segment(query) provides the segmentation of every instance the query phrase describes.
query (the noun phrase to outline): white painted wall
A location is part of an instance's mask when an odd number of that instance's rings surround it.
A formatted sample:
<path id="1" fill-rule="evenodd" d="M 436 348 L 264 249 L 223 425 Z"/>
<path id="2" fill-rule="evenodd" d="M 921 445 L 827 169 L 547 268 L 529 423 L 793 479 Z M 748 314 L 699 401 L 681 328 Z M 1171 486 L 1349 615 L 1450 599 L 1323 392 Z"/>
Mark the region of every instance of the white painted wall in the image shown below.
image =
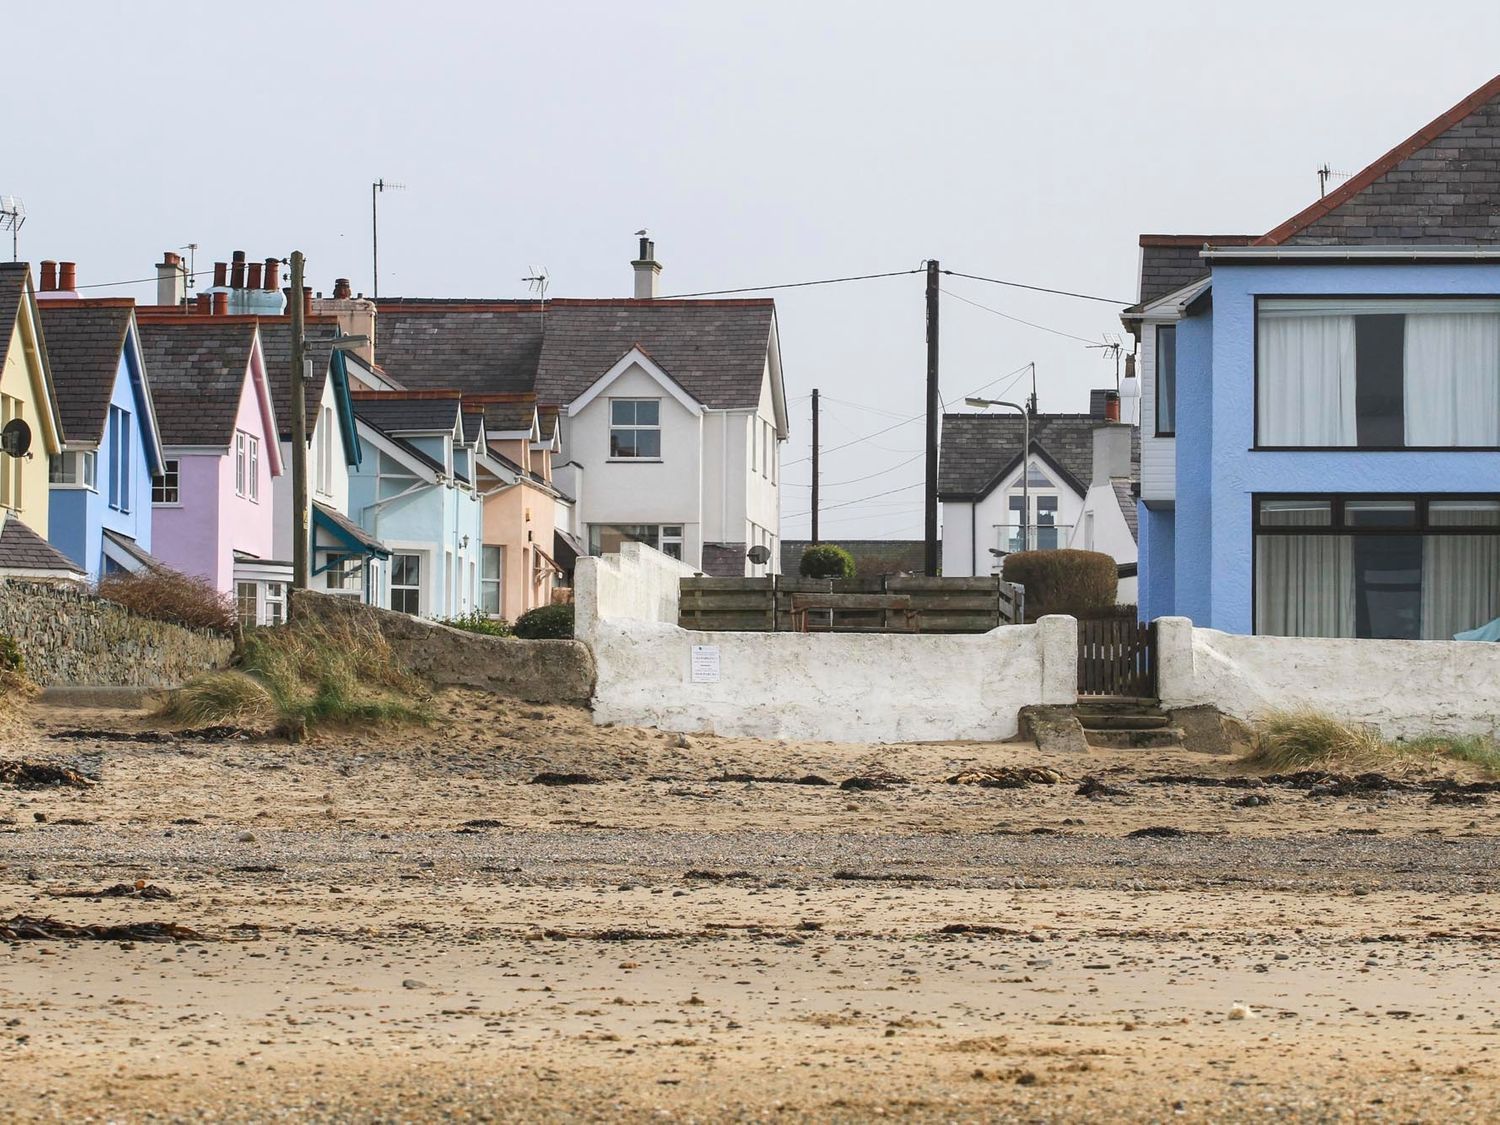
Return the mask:
<path id="1" fill-rule="evenodd" d="M 1175 315 L 1143 320 L 1137 360 L 1141 390 L 1140 405 L 1141 454 L 1141 496 L 1147 503 L 1175 503 L 1175 437 L 1156 438 L 1156 330 L 1159 325 L 1177 323 Z"/>
<path id="2" fill-rule="evenodd" d="M 997 525 L 1008 525 L 1013 521 L 1009 506 L 1011 494 L 1020 495 L 1024 467 L 1018 467 L 1009 477 L 973 506 L 967 501 L 947 501 L 942 506 L 943 535 L 942 574 L 949 577 L 987 576 L 999 572 L 1000 561 L 990 550 L 1001 546 Z M 1038 457 L 1032 457 L 1032 464 L 1054 482 L 1054 489 L 1032 488 L 1033 507 L 1037 495 L 1044 492 L 1058 496 L 1057 524 L 1068 528 L 1059 537 L 1059 546 L 1063 545 L 1071 533 L 1070 527 L 1079 523 L 1085 498 L 1070 487 L 1051 466 Z M 976 525 L 976 537 L 971 551 L 969 524 L 971 509 Z M 971 564 L 977 558 L 977 568 Z"/>
<path id="3" fill-rule="evenodd" d="M 1047 618 L 1033 626 L 1010 626 L 980 635 L 830 634 L 694 632 L 677 627 L 679 581 L 685 569 L 638 545 L 628 545 L 619 556 L 580 560 L 576 576 L 577 635 L 593 648 L 598 671 L 594 708 L 595 721 L 744 736 L 886 743 L 899 741 L 996 740 L 1014 736 L 1020 707 L 1038 702 L 1068 704 L 1076 700 L 1076 623 L 1070 618 Z M 694 683 L 691 676 L 692 646 L 709 645 L 719 649 L 721 677 L 718 683 Z"/>
<path id="4" fill-rule="evenodd" d="M 347 515 L 349 511 L 349 471 L 338 423 L 338 416 L 333 379 L 327 378 L 324 383 L 317 420 L 309 437 L 308 470 L 308 487 L 310 498 Z M 273 540 L 273 559 L 291 562 L 293 555 L 292 442 L 280 442 L 284 472 L 272 481 L 274 519 Z M 319 488 L 318 460 L 321 442 L 331 442 L 330 457 L 331 463 L 330 488 L 326 491 Z M 332 424 L 325 429 L 325 420 L 331 420 Z"/>
<path id="5" fill-rule="evenodd" d="M 1312 709 L 1347 722 L 1371 724 L 1389 738 L 1415 737 L 1431 733 L 1500 736 L 1500 645 L 1478 642 L 1292 638 L 1234 635 L 1193 627 L 1188 618 L 1172 617 L 1158 619 L 1158 690 L 1164 707 L 1210 704 L 1234 717 L 1248 722 L 1276 710 Z"/>

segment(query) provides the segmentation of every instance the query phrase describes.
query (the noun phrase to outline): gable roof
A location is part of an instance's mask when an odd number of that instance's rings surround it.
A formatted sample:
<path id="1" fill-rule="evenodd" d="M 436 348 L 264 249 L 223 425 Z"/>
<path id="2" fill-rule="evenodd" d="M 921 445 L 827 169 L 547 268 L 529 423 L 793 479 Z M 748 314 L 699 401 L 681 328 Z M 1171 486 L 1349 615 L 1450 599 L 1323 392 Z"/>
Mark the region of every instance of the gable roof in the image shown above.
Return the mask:
<path id="1" fill-rule="evenodd" d="M 1500 242 L 1500 78 L 1499 74 L 1331 192 L 1256 241 L 1253 245 L 1312 244 L 1475 244 Z"/>
<path id="2" fill-rule="evenodd" d="M 110 402 L 132 316 L 131 301 L 89 302 L 56 300 L 38 302 L 52 368 L 59 411 L 66 441 L 102 441 Z"/>
<path id="3" fill-rule="evenodd" d="M 0 508 L 0 573 L 7 571 L 35 572 L 40 571 L 63 572 L 66 576 L 83 575 L 85 571 L 9 511 Z"/>
<path id="4" fill-rule="evenodd" d="M 4 369 L 17 324 L 24 306 L 34 311 L 29 319 L 34 327 L 35 344 L 41 368 L 41 387 L 32 390 L 46 401 L 41 404 L 44 408 L 41 447 L 49 453 L 59 451 L 63 438 L 63 428 L 45 342 L 45 331 L 37 311 L 37 304 L 30 280 L 29 262 L 0 263 L 0 374 Z"/>
<path id="5" fill-rule="evenodd" d="M 1116 477 L 1110 479 L 1116 500 L 1133 540 L 1138 541 L 1138 512 L 1132 480 Z"/>
<path id="6" fill-rule="evenodd" d="M 292 342 L 290 317 L 265 317 L 260 320 L 261 345 L 266 374 L 276 415 L 279 440 L 289 441 L 292 435 L 291 400 L 291 348 Z M 308 318 L 304 327 L 305 357 L 311 361 L 310 376 L 306 381 L 304 397 L 306 431 L 310 436 L 316 423 L 326 382 L 329 375 L 333 341 L 339 334 L 338 323 L 332 318 Z"/>
<path id="7" fill-rule="evenodd" d="M 696 400 L 715 409 L 752 409 L 759 404 L 766 365 L 776 341 L 774 301 L 768 298 L 733 300 L 556 300 L 546 302 L 544 313 L 538 302 L 383 298 L 378 302 L 379 362 L 406 386 L 455 387 L 470 392 L 536 392 L 539 403 L 566 404 L 580 396 L 633 347 L 641 347 Z"/>
<path id="8" fill-rule="evenodd" d="M 395 392 L 355 391 L 351 396 L 356 416 L 389 436 L 456 431 L 460 421 L 461 397 L 459 391 Z"/>
<path id="9" fill-rule="evenodd" d="M 1210 275 L 1210 264 L 1199 255 L 1205 245 L 1232 246 L 1248 245 L 1256 239 L 1254 235 L 1172 235 L 1144 234 L 1139 237 L 1140 255 L 1139 303 L 1129 311 L 1139 311 L 1143 306 Z"/>
<path id="10" fill-rule="evenodd" d="M 228 447 L 232 442 L 241 394 L 249 371 L 258 331 L 254 317 L 201 318 L 180 316 L 162 318 L 148 317 L 140 323 L 141 344 L 151 378 L 163 444 L 169 446 L 195 446 Z M 266 420 L 274 428 L 274 417 Z"/>
<path id="11" fill-rule="evenodd" d="M 4 366 L 13 335 L 14 326 L 25 296 L 26 283 L 29 272 L 29 263 L 0 263 L 0 369 Z"/>
<path id="12" fill-rule="evenodd" d="M 943 415 L 938 488 L 940 498 L 979 498 L 986 495 L 1020 464 L 1025 420 L 1016 414 L 970 414 Z M 1081 496 L 1087 492 L 1093 465 L 1093 432 L 1104 420 L 1088 414 L 1038 414 L 1031 417 L 1031 450 L 1063 475 L 1063 481 Z M 1132 464 L 1139 461 L 1139 431 L 1132 429 Z"/>

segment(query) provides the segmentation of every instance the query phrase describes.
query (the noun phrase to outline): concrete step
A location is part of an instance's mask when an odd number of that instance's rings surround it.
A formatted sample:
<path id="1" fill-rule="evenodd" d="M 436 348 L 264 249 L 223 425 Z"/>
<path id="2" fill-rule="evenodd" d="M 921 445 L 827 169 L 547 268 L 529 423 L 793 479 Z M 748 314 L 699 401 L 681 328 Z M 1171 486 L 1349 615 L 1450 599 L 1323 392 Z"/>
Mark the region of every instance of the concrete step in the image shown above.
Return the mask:
<path id="1" fill-rule="evenodd" d="M 1092 747 L 1103 749 L 1141 749 L 1180 748 L 1183 744 L 1183 731 L 1179 728 L 1115 730 L 1086 729 L 1084 731 L 1085 741 Z"/>
<path id="2" fill-rule="evenodd" d="M 1143 711 L 1138 713 L 1100 712 L 1085 712 L 1079 711 L 1078 718 L 1085 730 L 1143 730 L 1164 728 L 1170 726 L 1171 719 L 1163 713 L 1151 713 Z"/>

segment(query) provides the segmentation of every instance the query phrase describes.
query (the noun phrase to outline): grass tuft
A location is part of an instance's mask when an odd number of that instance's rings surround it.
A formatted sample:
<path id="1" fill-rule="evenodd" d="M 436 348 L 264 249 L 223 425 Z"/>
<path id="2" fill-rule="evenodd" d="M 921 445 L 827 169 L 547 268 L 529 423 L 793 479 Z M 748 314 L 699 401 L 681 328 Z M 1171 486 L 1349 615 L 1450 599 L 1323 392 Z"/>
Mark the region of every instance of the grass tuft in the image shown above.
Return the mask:
<path id="1" fill-rule="evenodd" d="M 271 694 L 260 681 L 239 670 L 226 670 L 198 676 L 180 688 L 167 693 L 164 704 L 156 711 L 157 716 L 173 723 L 189 726 L 230 725 L 254 728 L 275 722 L 278 711 Z"/>
<path id="2" fill-rule="evenodd" d="M 1500 775 L 1500 746 L 1492 740 L 1476 736 L 1431 735 L 1396 741 L 1384 739 L 1374 727 L 1343 722 L 1318 712 L 1303 710 L 1270 713 L 1255 725 L 1253 750 L 1241 760 L 1246 765 L 1273 771 L 1316 769 L 1339 771 L 1401 770 L 1434 765 L 1441 761 L 1470 763 L 1493 775 Z"/>

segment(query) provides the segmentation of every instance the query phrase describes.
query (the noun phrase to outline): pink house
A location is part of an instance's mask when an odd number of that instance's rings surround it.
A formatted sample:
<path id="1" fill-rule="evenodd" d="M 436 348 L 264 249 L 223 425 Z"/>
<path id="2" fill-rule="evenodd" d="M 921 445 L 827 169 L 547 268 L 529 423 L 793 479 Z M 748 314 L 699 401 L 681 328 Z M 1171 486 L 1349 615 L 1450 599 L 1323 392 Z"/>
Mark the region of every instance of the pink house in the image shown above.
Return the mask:
<path id="1" fill-rule="evenodd" d="M 256 316 L 209 316 L 142 312 L 139 318 L 142 348 L 151 381 L 162 439 L 165 472 L 153 488 L 153 553 L 165 564 L 184 573 L 204 577 L 222 591 L 235 596 L 244 624 L 275 624 L 285 619 L 287 591 L 291 581 L 291 560 L 273 560 L 273 478 L 281 475 L 283 468 Z"/>

